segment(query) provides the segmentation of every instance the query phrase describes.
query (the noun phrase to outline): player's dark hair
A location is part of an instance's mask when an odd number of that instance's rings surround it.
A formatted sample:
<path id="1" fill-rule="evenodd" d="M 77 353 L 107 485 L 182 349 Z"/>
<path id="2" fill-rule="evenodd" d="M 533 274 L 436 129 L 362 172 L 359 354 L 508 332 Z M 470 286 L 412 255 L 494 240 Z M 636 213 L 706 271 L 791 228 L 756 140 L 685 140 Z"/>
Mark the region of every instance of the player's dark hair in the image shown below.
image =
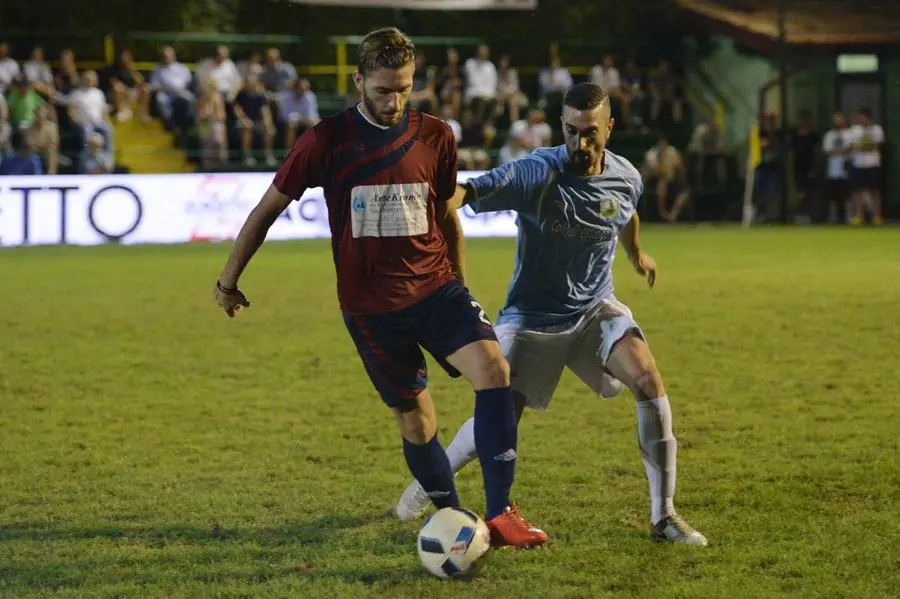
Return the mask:
<path id="1" fill-rule="evenodd" d="M 567 90 L 563 99 L 564 105 L 579 110 L 590 110 L 600 105 L 609 98 L 607 91 L 598 85 L 587 82 L 583 82 L 574 85 Z"/>
<path id="2" fill-rule="evenodd" d="M 415 61 L 416 50 L 415 46 L 408 36 L 395 27 L 388 27 L 375 30 L 366 35 L 359 45 L 357 56 L 357 68 L 360 73 L 365 76 L 380 68 L 399 69 Z"/>

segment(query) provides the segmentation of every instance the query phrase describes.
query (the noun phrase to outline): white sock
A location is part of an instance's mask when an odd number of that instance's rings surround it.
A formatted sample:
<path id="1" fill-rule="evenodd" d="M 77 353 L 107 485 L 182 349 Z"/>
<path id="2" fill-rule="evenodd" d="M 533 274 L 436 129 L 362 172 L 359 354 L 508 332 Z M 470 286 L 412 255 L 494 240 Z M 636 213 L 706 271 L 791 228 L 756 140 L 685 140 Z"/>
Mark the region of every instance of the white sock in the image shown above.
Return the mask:
<path id="1" fill-rule="evenodd" d="M 470 418 L 462 425 L 446 450 L 452 472 L 455 474 L 468 464 L 477 458 L 477 454 L 474 435 L 474 418 Z"/>
<path id="2" fill-rule="evenodd" d="M 668 515 L 674 514 L 674 506 L 673 502 L 676 484 L 676 464 L 677 442 L 672 430 L 672 418 L 670 406 L 667 396 L 651 400 L 637 401 L 637 415 L 639 448 L 648 480 L 651 498 L 651 523 L 655 524 Z"/>

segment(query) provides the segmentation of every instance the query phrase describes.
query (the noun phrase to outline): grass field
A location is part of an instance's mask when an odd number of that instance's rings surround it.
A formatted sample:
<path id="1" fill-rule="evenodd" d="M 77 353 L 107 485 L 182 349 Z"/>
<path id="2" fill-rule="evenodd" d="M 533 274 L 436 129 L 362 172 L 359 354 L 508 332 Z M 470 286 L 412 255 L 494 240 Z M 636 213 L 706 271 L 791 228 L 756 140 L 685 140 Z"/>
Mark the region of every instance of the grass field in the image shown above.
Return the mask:
<path id="1" fill-rule="evenodd" d="M 661 266 L 657 287 L 651 292 L 621 259 L 616 267 L 618 297 L 630 305 L 648 335 L 669 389 L 680 446 L 678 508 L 711 541 L 707 549 L 653 545 L 648 538 L 647 486 L 636 449 L 633 401 L 627 393 L 607 403 L 591 396 L 568 373 L 548 413 L 527 413 L 520 429 L 520 460 L 514 495 L 528 517 L 551 534 L 551 546 L 536 552 L 495 551 L 482 575 L 472 583 L 445 583 L 429 578 L 419 566 L 413 544 L 418 526 L 382 517 L 408 480 L 392 418 L 371 389 L 337 312 L 330 252 L 325 242 L 269 244 L 259 253 L 242 282 L 253 306 L 233 321 L 217 311 L 210 293 L 228 246 L 45 248 L 0 251 L 0 560 L 0 596 L 181 597 L 214 596 L 378 597 L 896 597 L 900 592 L 900 409 L 900 234 L 898 230 L 646 228 L 643 244 Z M 499 309 L 512 263 L 512 240 L 469 240 L 470 287 L 491 315 Z M 471 412 L 473 397 L 466 385 L 431 369 L 444 442 Z M 464 505 L 482 511 L 481 476 L 474 465 L 457 479 Z"/>

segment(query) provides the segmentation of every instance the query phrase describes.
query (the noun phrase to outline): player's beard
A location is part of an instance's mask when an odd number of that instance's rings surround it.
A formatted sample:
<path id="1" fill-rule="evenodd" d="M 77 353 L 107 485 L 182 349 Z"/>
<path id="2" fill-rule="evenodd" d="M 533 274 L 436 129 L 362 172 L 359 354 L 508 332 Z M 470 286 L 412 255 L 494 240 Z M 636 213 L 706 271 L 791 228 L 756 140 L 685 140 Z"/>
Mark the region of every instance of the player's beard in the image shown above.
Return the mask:
<path id="1" fill-rule="evenodd" d="M 601 167 L 595 163 L 602 159 L 604 149 L 596 150 L 584 150 L 578 149 L 569 153 L 569 160 L 568 164 L 571 171 L 578 175 L 586 175 L 591 172 L 592 168 L 596 166 Z M 600 170 L 598 167 L 598 172 L 592 174 L 599 174 Z"/>
<path id="2" fill-rule="evenodd" d="M 363 88 L 362 95 L 362 99 L 365 107 L 368 113 L 377 124 L 385 127 L 389 127 L 397 124 L 401 119 L 403 114 L 402 110 L 396 113 L 386 112 L 380 112 L 377 106 L 371 98 L 370 99 Z"/>
<path id="3" fill-rule="evenodd" d="M 594 157 L 592 152 L 578 149 L 570 153 L 569 160 L 569 168 L 575 173 L 581 175 L 586 174 L 589 170 L 593 163 Z"/>

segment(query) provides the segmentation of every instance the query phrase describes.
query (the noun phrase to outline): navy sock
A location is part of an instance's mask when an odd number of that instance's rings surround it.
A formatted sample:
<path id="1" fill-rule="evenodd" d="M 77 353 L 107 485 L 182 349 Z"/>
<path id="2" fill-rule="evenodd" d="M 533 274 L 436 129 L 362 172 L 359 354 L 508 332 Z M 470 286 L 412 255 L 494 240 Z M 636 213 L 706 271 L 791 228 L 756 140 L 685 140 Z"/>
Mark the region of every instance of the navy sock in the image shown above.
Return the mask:
<path id="1" fill-rule="evenodd" d="M 476 391 L 474 432 L 476 448 L 481 463 L 486 499 L 486 516 L 489 520 L 502 513 L 510 503 L 509 496 L 515 473 L 517 434 L 517 422 L 512 392 L 510 387 Z"/>
<path id="2" fill-rule="evenodd" d="M 445 451 L 435 435 L 429 442 L 423 445 L 414 444 L 404 439 L 404 454 L 408 466 L 412 474 L 428 494 L 437 509 L 448 507 L 461 507 L 459 502 L 454 483 L 453 474 Z"/>

